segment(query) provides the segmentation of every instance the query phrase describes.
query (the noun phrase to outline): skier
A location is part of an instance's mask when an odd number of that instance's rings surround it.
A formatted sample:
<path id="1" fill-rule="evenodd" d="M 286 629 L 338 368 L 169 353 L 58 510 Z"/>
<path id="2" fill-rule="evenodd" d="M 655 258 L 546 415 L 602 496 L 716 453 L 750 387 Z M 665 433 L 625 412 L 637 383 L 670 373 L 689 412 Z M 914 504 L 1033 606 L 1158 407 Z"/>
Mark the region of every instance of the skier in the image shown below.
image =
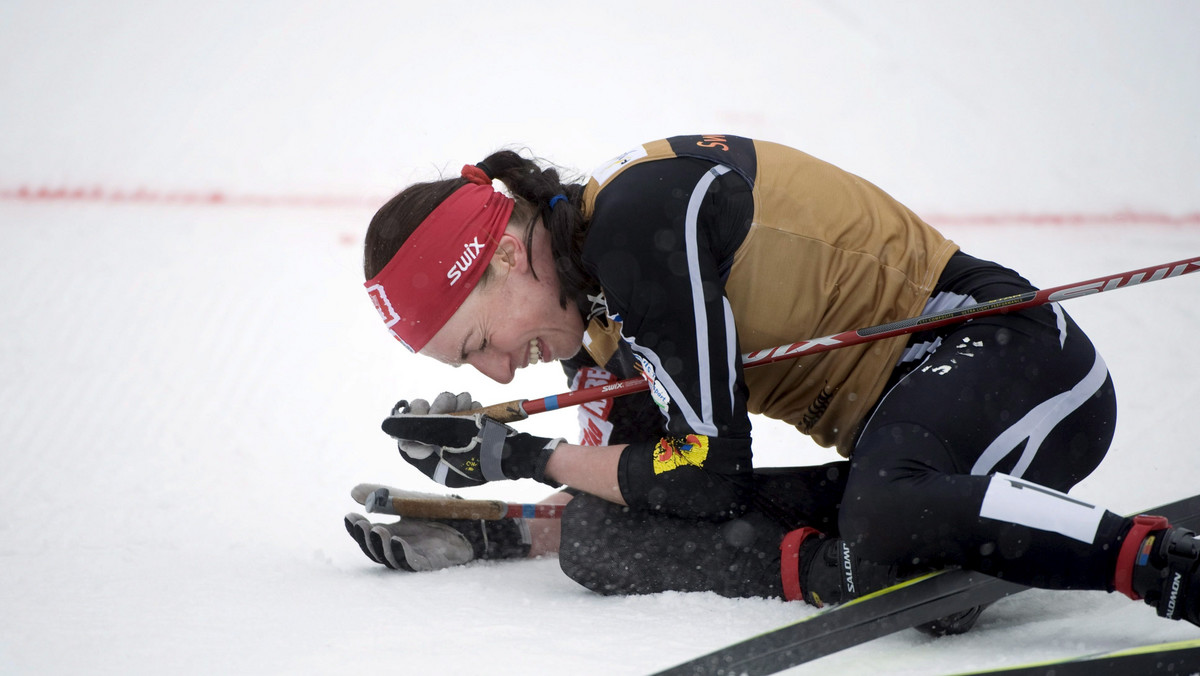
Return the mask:
<path id="1" fill-rule="evenodd" d="M 462 177 L 410 186 L 381 208 L 369 226 L 363 259 L 368 291 L 394 336 L 410 350 L 452 365 L 467 364 L 502 384 L 529 363 L 561 360 L 574 388 L 641 375 L 651 384 L 646 394 L 613 399 L 584 411 L 584 444 L 517 432 L 482 415 L 448 415 L 478 407 L 467 395 L 400 403 L 383 423 L 405 459 L 443 486 L 460 487 L 522 477 L 568 487 L 558 557 L 567 576 L 600 593 L 712 590 L 724 595 L 800 598 L 814 605 L 838 603 L 928 570 L 956 565 L 1035 587 L 1118 591 L 1155 606 L 1160 615 L 1200 624 L 1200 539 L 1149 515 L 1130 519 L 1064 495 L 1104 458 L 1112 439 L 1116 408 L 1113 384 L 1103 360 L 1074 320 L 1057 303 L 743 371 L 739 354 L 1021 293 L 1035 288 L 1013 270 L 971 256 L 869 182 L 786 146 L 726 135 L 679 136 L 643 145 L 602 166 L 584 183 L 562 183 L 557 171 L 505 150 L 463 169 Z M 397 568 L 431 569 L 479 558 L 521 556 L 553 548 L 553 530 L 523 522 L 411 522 L 380 526 L 351 514 L 346 525 L 371 558 Z M 753 468 L 750 412 L 781 419 L 849 459 L 823 467 L 765 470 Z M 936 631 L 963 632 L 979 610 L 944 621 Z"/>

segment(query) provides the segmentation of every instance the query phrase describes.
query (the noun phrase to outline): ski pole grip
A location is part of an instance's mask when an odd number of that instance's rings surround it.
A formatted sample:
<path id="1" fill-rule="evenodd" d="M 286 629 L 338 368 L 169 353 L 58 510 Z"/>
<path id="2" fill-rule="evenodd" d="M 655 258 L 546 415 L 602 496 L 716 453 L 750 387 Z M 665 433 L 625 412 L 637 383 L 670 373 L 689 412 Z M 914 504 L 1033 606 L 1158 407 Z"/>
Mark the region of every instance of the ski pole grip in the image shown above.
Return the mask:
<path id="1" fill-rule="evenodd" d="M 473 415 L 478 413 L 482 413 L 492 419 L 502 423 L 508 423 L 526 419 L 528 415 L 524 410 L 523 405 L 526 400 L 516 400 L 512 401 L 483 407 L 482 408 L 459 412 L 454 415 Z"/>
<path id="2" fill-rule="evenodd" d="M 502 501 L 492 500 L 454 500 L 434 501 L 396 497 L 391 497 L 389 507 L 392 513 L 415 519 L 457 519 L 480 520 L 499 520 L 507 517 L 508 505 Z"/>

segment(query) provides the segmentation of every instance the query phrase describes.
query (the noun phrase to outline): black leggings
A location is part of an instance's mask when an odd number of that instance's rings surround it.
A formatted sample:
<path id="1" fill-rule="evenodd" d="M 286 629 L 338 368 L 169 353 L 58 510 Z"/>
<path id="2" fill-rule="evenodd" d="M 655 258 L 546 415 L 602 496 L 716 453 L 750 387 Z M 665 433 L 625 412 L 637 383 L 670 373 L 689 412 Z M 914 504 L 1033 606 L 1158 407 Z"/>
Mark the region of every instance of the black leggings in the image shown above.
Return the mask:
<path id="1" fill-rule="evenodd" d="M 1103 589 L 1108 585 L 1125 519 L 1038 488 L 1066 492 L 1098 467 L 1112 440 L 1116 411 L 1114 387 L 1103 361 L 1077 324 L 1056 304 L 1015 313 L 976 320 L 922 338 L 940 340 L 938 348 L 922 360 L 899 370 L 891 387 L 868 418 L 855 447 L 848 484 L 839 518 L 840 531 L 858 557 L 915 571 L 955 564 L 1039 587 Z M 959 256 L 938 286 L 982 301 L 1030 290 L 1028 282 L 1000 266 Z"/>
<path id="2" fill-rule="evenodd" d="M 843 461 L 820 466 L 756 469 L 753 474 L 755 503 L 742 517 L 718 523 L 635 510 L 585 494 L 577 495 L 567 506 L 562 518 L 562 535 L 559 554 L 562 571 L 583 586 L 603 594 L 640 594 L 667 591 L 711 591 L 727 597 L 783 597 L 780 570 L 780 543 L 787 532 L 807 525 L 826 532 L 836 532 L 837 508 L 844 490 L 849 462 Z"/>

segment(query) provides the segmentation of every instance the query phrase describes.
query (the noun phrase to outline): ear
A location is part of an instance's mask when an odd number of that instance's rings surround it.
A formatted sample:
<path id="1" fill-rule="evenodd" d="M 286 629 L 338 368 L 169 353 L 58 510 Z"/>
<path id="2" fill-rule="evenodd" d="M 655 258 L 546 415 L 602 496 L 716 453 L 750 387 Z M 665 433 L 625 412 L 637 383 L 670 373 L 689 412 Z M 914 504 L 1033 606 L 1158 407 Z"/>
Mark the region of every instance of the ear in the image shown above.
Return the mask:
<path id="1" fill-rule="evenodd" d="M 519 238 L 506 231 L 501 237 L 490 264 L 496 268 L 496 274 L 505 275 L 511 272 L 526 272 L 529 267 L 525 243 Z"/>

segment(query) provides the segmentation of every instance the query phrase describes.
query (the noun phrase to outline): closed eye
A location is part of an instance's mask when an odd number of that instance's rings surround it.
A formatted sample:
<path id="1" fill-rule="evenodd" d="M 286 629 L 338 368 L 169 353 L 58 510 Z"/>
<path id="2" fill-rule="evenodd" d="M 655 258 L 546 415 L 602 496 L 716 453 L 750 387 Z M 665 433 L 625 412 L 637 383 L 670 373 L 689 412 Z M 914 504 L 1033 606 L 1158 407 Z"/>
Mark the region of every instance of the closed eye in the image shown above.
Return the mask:
<path id="1" fill-rule="evenodd" d="M 460 349 L 460 357 L 459 359 L 460 363 L 464 363 L 468 361 L 469 354 L 467 351 L 466 345 L 467 341 L 465 339 L 462 346 Z M 488 340 L 485 335 L 481 340 L 480 346 L 473 352 L 483 352 L 488 347 Z"/>

